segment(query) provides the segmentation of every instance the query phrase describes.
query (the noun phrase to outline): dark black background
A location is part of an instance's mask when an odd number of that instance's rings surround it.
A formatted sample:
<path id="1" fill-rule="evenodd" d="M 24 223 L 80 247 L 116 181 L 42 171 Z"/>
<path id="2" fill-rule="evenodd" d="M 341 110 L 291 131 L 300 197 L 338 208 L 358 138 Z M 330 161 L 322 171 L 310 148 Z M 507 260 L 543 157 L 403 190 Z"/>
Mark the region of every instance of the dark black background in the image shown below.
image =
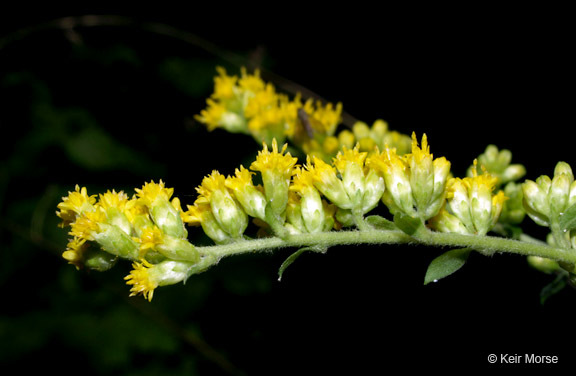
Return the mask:
<path id="1" fill-rule="evenodd" d="M 462 175 L 470 163 L 490 142 L 513 151 L 515 162 L 526 164 L 529 178 L 551 173 L 557 160 L 574 161 L 572 108 L 574 80 L 569 28 L 560 10 L 481 8 L 414 8 L 398 10 L 361 7 L 351 9 L 332 5 L 313 10 L 308 5 L 248 6 L 193 6 L 185 9 L 50 9 L 45 12 L 3 13 L 2 30 L 13 39 L 0 52 L 0 65 L 9 70 L 17 66 L 39 70 L 53 88 L 53 100 L 62 105 L 86 106 L 106 120 L 117 110 L 119 123 L 101 125 L 125 143 L 137 142 L 153 161 L 158 150 L 163 153 L 152 173 L 113 169 L 95 172 L 79 168 L 63 171 L 46 167 L 59 161 L 63 154 L 55 148 L 38 157 L 41 178 L 68 190 L 76 183 L 109 187 L 139 186 L 144 180 L 163 178 L 192 202 L 193 187 L 215 167 L 229 173 L 241 162 L 233 158 L 235 150 L 257 151 L 251 140 L 218 132 L 208 134 L 190 120 L 203 107 L 203 100 L 185 97 L 158 80 L 142 81 L 160 56 L 176 55 L 194 60 L 212 56 L 184 42 L 150 32 L 145 25 L 162 24 L 196 35 L 226 51 L 243 55 L 256 51 L 264 55 L 264 67 L 315 92 L 331 101 L 342 101 L 346 112 L 369 123 L 380 117 L 401 133 L 427 133 L 434 155 L 448 157 L 456 175 Z M 558 355 L 562 366 L 573 366 L 570 323 L 576 292 L 568 289 L 541 306 L 538 291 L 553 278 L 530 269 L 522 256 L 498 255 L 488 258 L 474 253 L 462 271 L 433 285 L 422 286 L 426 266 L 441 250 L 405 246 L 367 247 L 335 247 L 324 255 L 306 255 L 289 268 L 282 283 L 276 283 L 276 268 L 287 255 L 246 256 L 244 260 L 226 260 L 212 271 L 213 288 L 201 307 L 184 318 L 164 307 L 181 322 L 196 321 L 204 338 L 248 374 L 326 374 L 335 370 L 350 370 L 357 374 L 380 374 L 392 369 L 459 370 L 520 367 L 487 363 L 490 353 Z M 58 18 L 85 14 L 119 15 L 131 20 L 131 25 L 78 29 L 84 43 L 106 47 L 112 40 L 134 46 L 145 63 L 137 73 L 115 69 L 113 78 L 89 65 L 67 67 L 58 54 L 69 54 L 71 42 L 57 29 L 37 27 Z M 11 156 L 13 141 L 27 132 L 26 128 L 13 129 L 10 120 L 17 114 L 12 97 L 3 99 L 10 107 L 2 127 L 3 158 Z M 3 316 L 11 318 L 40 308 L 37 303 L 16 310 L 13 306 L 21 296 L 11 278 L 2 288 L 10 307 Z M 270 282 L 263 290 L 253 287 L 250 293 L 235 293 L 229 284 L 249 282 L 255 269 Z M 32 196 L 40 180 L 20 176 L 20 195 Z M 57 366 L 62 365 L 48 347 L 28 357 L 43 356 Z M 544 233 L 526 220 L 526 227 L 542 237 Z M 169 287 L 157 290 L 157 296 L 170 295 Z M 79 362 L 93 362 L 88 355 L 78 355 Z M 63 261 L 50 257 L 48 265 L 61 265 Z M 38 285 L 34 274 L 25 279 L 32 285 Z M 84 90 L 75 94 L 65 90 L 83 86 Z M 195 282 L 191 279 L 186 287 L 172 287 L 181 292 Z M 207 374 L 218 372 L 205 364 Z M 29 358 L 20 353 L 14 362 Z M 147 95 L 131 96 L 142 89 Z M 162 305 L 161 297 L 150 304 Z M 19 136 L 7 137 L 12 130 Z"/>

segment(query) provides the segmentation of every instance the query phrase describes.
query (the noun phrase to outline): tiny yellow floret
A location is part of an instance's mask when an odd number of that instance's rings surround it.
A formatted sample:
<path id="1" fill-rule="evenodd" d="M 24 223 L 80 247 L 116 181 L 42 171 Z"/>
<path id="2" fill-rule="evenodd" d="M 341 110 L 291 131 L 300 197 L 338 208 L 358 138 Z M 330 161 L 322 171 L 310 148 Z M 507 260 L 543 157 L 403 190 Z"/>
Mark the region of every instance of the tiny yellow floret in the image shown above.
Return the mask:
<path id="1" fill-rule="evenodd" d="M 169 200 L 173 194 L 174 188 L 165 188 L 165 183 L 161 180 L 156 184 L 153 180 L 149 183 L 145 183 L 145 185 L 140 189 L 137 188 L 135 189 L 137 197 L 139 197 L 142 202 L 149 206 L 158 198 L 163 198 Z"/>
<path id="2" fill-rule="evenodd" d="M 63 258 L 73 265 L 78 269 L 83 266 L 82 260 L 85 252 L 88 247 L 85 239 L 75 237 L 70 239 L 67 245 L 66 251 L 62 255 Z"/>
<path id="3" fill-rule="evenodd" d="M 88 240 L 94 240 L 94 235 L 101 231 L 100 223 L 101 224 L 106 222 L 106 216 L 105 211 L 101 209 L 89 212 L 83 212 L 71 225 L 71 231 L 68 233 L 71 235 L 78 238 Z"/>
<path id="4" fill-rule="evenodd" d="M 142 230 L 141 236 L 137 240 L 140 244 L 140 251 L 143 252 L 152 249 L 157 245 L 164 243 L 164 235 L 158 227 L 154 226 L 155 227 L 147 227 Z"/>
<path id="5" fill-rule="evenodd" d="M 219 75 L 214 78 L 214 92 L 212 98 L 224 100 L 233 98 L 235 94 L 235 87 L 238 80 L 238 76 L 228 76 L 226 70 L 221 67 L 217 67 L 216 69 Z"/>
<path id="6" fill-rule="evenodd" d="M 263 142 L 263 150 L 260 151 L 255 161 L 251 165 L 250 169 L 254 171 L 259 171 L 263 173 L 270 171 L 274 171 L 283 174 L 286 178 L 290 178 L 292 175 L 293 169 L 297 162 L 297 158 L 291 156 L 289 152 L 285 154 L 288 144 L 284 144 L 280 152 L 275 138 L 272 142 L 272 151 L 269 150 L 267 144 Z"/>
<path id="7" fill-rule="evenodd" d="M 93 210 L 93 206 L 96 202 L 96 195 L 88 196 L 86 187 L 81 188 L 76 184 L 74 192 L 69 192 L 68 196 L 62 197 L 62 201 L 56 207 L 61 210 L 55 213 L 63 220 L 61 227 L 68 225 L 74 221 L 78 215 L 79 215 L 84 211 L 88 211 Z"/>
<path id="8" fill-rule="evenodd" d="M 105 193 L 99 195 L 99 199 L 98 204 L 105 209 L 111 208 L 115 208 L 121 211 L 124 211 L 129 201 L 128 195 L 122 191 L 118 192 L 114 190 L 110 191 L 109 190 Z"/>
<path id="9" fill-rule="evenodd" d="M 215 191 L 222 190 L 226 191 L 226 187 L 225 183 L 226 179 L 224 175 L 220 174 L 217 170 L 213 170 L 211 174 L 203 178 L 201 185 L 196 188 L 197 193 L 198 192 L 199 196 L 196 201 L 198 203 L 210 203 L 212 195 Z"/>
<path id="10" fill-rule="evenodd" d="M 141 294 L 149 301 L 151 301 L 153 297 L 154 291 L 158 286 L 158 283 L 151 278 L 149 271 L 149 269 L 154 266 L 144 259 L 142 259 L 141 262 L 133 262 L 133 269 L 128 276 L 124 278 L 127 282 L 128 285 L 132 285 L 130 292 L 131 292 L 130 296 Z"/>

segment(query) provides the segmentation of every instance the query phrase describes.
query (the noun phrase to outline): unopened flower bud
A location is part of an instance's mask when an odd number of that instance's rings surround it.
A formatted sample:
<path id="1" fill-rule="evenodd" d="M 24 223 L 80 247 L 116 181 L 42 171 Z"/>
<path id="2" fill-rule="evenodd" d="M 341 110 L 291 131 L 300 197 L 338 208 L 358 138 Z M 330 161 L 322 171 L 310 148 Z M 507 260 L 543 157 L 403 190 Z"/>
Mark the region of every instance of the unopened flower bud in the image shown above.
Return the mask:
<path id="1" fill-rule="evenodd" d="M 297 193 L 299 200 L 292 195 L 292 209 L 295 214 L 300 213 L 303 226 L 308 233 L 322 232 L 324 228 L 325 218 L 324 208 L 320 194 L 314 185 L 314 181 L 313 174 L 309 171 L 297 168 L 293 183 L 290 188 L 292 191 Z"/>
<path id="2" fill-rule="evenodd" d="M 560 162 L 555 166 L 554 175 L 552 179 L 544 175 L 540 176 L 536 181 L 526 180 L 522 186 L 524 197 L 524 206 L 528 215 L 539 225 L 552 227 L 553 232 L 557 232 L 556 237 L 565 237 L 559 233 L 565 229 L 559 228 L 560 217 L 572 206 L 576 203 L 576 185 L 571 167 L 566 162 Z M 567 242 L 562 241 L 563 246 L 567 246 Z"/>
<path id="3" fill-rule="evenodd" d="M 266 199 L 263 193 L 252 183 L 252 175 L 253 173 L 241 166 L 240 169 L 236 169 L 235 176 L 227 178 L 225 182 L 226 187 L 230 189 L 236 199 L 242 206 L 247 215 L 264 220 L 265 216 Z"/>
<path id="4" fill-rule="evenodd" d="M 362 204 L 361 213 L 367 213 L 376 207 L 380 201 L 384 193 L 385 189 L 385 184 L 383 176 L 375 170 L 370 169 L 366 175 L 365 180 L 365 186 Z"/>
<path id="5" fill-rule="evenodd" d="M 512 181 L 516 181 L 526 174 L 526 168 L 520 164 L 511 164 L 512 154 L 508 149 L 499 150 L 495 145 L 489 145 L 486 149 L 484 153 L 477 158 L 478 164 L 475 164 L 468 169 L 467 177 L 472 177 L 474 173 L 479 174 L 486 172 L 497 178 L 497 186 L 500 186 Z"/>
<path id="6" fill-rule="evenodd" d="M 512 224 L 520 224 L 524 218 L 526 214 L 523 204 L 523 195 L 522 186 L 513 182 L 509 182 L 504 188 L 504 195 L 509 198 L 504 202 L 503 209 L 499 220 L 500 222 Z"/>
<path id="7" fill-rule="evenodd" d="M 165 233 L 174 237 L 183 238 L 187 238 L 187 232 L 182 221 L 181 216 L 177 209 L 171 204 L 170 199 L 174 190 L 173 188 L 165 188 L 164 183 L 161 179 L 158 184 L 153 181 L 144 185 L 141 189 L 136 189 L 137 195 L 143 204 L 147 206 L 154 223 Z"/>
<path id="8" fill-rule="evenodd" d="M 311 162 L 309 158 L 306 167 L 311 174 L 316 188 L 333 203 L 340 208 L 346 209 L 350 209 L 353 205 L 345 189 L 343 182 L 338 178 L 336 169 L 319 158 L 313 157 Z"/>
<path id="9" fill-rule="evenodd" d="M 104 224 L 100 224 L 101 231 L 94 233 L 93 238 L 101 247 L 105 251 L 113 255 L 133 260 L 139 259 L 139 245 L 127 234 L 119 228 L 117 226 Z"/>
<path id="10" fill-rule="evenodd" d="M 213 171 L 210 175 L 204 178 L 201 185 L 197 189 L 199 196 L 196 202 L 197 205 L 202 204 L 206 204 L 210 206 L 213 216 L 219 224 L 220 228 L 233 238 L 241 238 L 248 224 L 248 218 L 241 206 L 234 198 L 229 190 L 226 186 L 226 178 L 217 171 Z"/>

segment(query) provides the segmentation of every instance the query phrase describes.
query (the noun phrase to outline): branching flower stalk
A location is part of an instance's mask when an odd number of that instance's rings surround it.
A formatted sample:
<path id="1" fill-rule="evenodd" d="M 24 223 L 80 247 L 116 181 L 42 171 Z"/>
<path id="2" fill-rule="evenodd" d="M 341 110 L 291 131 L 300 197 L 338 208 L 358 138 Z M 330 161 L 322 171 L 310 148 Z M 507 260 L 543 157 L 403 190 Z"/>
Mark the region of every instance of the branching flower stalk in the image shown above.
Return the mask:
<path id="1" fill-rule="evenodd" d="M 526 173 L 523 165 L 511 164 L 511 153 L 491 145 L 471 165 L 465 178 L 451 177 L 450 162 L 443 157 L 433 158 L 426 134 L 420 139 L 390 132 L 384 122 L 378 120 L 371 128 L 362 123 L 336 134 L 341 105 L 302 103 L 298 97 L 291 101 L 261 80 L 257 73 L 250 75 L 243 70 L 240 79 L 219 70 L 213 95 L 199 117 L 209 128 L 222 127 L 230 131 L 248 133 L 263 141 L 263 147 L 249 167 L 239 166 L 233 175 L 226 176 L 215 170 L 197 186 L 197 199 L 184 210 L 179 200 L 163 181 L 146 183 L 131 196 L 114 190 L 98 195 L 89 195 L 86 188 L 78 186 L 58 203 L 58 214 L 71 237 L 63 257 L 72 265 L 103 271 L 113 267 L 118 259 L 130 260 L 134 268 L 125 279 L 131 287 L 131 295 L 141 294 L 150 301 L 158 287 L 184 282 L 193 275 L 203 272 L 229 256 L 288 248 L 298 249 L 280 266 L 279 277 L 303 251 L 325 252 L 331 246 L 369 244 L 416 244 L 451 249 L 432 261 L 425 277 L 425 283 L 443 278 L 460 268 L 472 250 L 487 255 L 504 252 L 527 256 L 531 265 L 544 272 L 560 274 L 568 284 L 574 277 L 576 261 L 576 184 L 570 165 L 559 162 L 552 178 L 543 175 L 535 181 L 517 182 Z M 552 231 L 548 243 L 535 240 L 522 232 L 520 225 L 525 215 Z M 210 246 L 195 246 L 188 239 L 187 226 L 198 227 L 215 243 Z M 288 141 L 306 153 L 305 163 L 301 164 L 278 140 Z M 369 213 L 381 205 L 387 208 L 388 218 Z"/>

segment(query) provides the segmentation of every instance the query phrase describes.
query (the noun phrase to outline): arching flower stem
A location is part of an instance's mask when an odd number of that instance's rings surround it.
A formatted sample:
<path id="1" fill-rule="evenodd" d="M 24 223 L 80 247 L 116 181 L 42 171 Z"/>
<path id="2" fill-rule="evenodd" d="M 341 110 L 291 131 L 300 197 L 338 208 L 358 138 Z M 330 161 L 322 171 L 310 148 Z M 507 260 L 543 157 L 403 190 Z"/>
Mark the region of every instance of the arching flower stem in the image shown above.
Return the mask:
<path id="1" fill-rule="evenodd" d="M 410 236 L 399 230 L 373 230 L 360 231 L 345 231 L 290 235 L 286 240 L 276 237 L 248 240 L 241 240 L 230 244 L 200 247 L 196 247 L 198 252 L 212 255 L 220 259 L 228 256 L 267 251 L 284 248 L 292 248 L 316 246 L 327 247 L 342 245 L 398 244 L 406 244 L 423 245 L 439 247 L 464 247 L 487 254 L 502 252 L 530 256 L 540 256 L 567 263 L 576 264 L 576 253 L 569 250 L 552 247 L 548 245 L 531 242 L 491 236 L 484 236 L 434 232 L 430 231 L 419 232 L 417 236 Z"/>

